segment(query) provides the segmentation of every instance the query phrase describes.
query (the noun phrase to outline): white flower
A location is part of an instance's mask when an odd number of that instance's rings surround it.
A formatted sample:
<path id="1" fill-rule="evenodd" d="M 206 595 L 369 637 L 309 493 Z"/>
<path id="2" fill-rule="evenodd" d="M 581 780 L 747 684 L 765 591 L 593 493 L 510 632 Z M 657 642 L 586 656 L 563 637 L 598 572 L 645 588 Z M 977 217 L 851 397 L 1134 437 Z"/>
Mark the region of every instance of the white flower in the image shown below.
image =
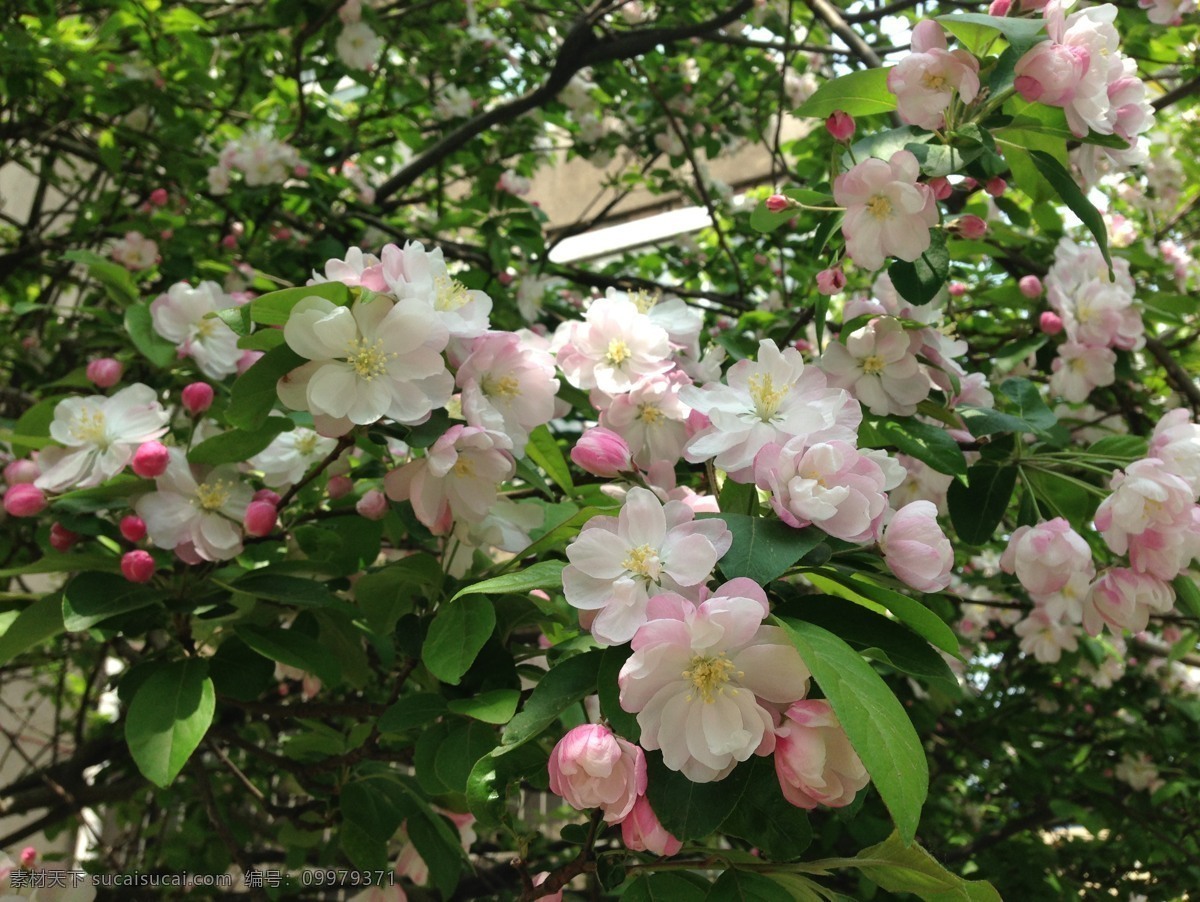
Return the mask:
<path id="1" fill-rule="evenodd" d="M 335 439 L 322 436 L 310 429 L 299 427 L 289 432 L 284 432 L 277 436 L 266 449 L 249 459 L 250 465 L 263 473 L 263 483 L 272 489 L 289 486 L 301 480 L 308 470 L 332 451 L 336 444 Z"/>
<path id="2" fill-rule="evenodd" d="M 903 328 L 899 320 L 889 317 L 879 317 L 848 335 L 845 343 L 831 342 L 820 359 L 819 366 L 829 376 L 831 385 L 847 389 L 876 416 L 890 415 L 909 416 L 915 413 L 918 404 L 929 395 L 930 380 L 922 370 L 912 347 L 921 340 Z"/>
<path id="3" fill-rule="evenodd" d="M 530 432 L 553 418 L 558 382 L 555 376 L 553 357 L 547 352 L 522 341 L 518 334 L 507 332 L 492 332 L 475 339 L 469 354 L 459 368 L 455 379 L 462 390 L 462 410 L 468 424 L 504 433 L 511 439 L 513 456 L 522 457 Z"/>
<path id="4" fill-rule="evenodd" d="M 653 322 L 631 299 L 617 295 L 595 300 L 588 309 L 584 322 L 566 322 L 556 332 L 552 347 L 559 365 L 570 384 L 583 389 L 596 388 L 607 394 L 614 395 L 626 392 L 644 378 L 665 372 L 672 368 L 670 343 L 667 331 Z"/>
<path id="5" fill-rule="evenodd" d="M 242 482 L 234 466 L 222 466 L 205 473 L 205 468 L 190 469 L 182 449 L 172 448 L 167 471 L 156 480 L 157 490 L 140 498 L 135 505 L 135 512 L 145 521 L 149 538 L 158 547 L 171 549 L 190 543 L 199 557 L 211 561 L 229 560 L 242 552 L 241 523 L 254 492 Z"/>
<path id="6" fill-rule="evenodd" d="M 383 40 L 364 22 L 358 21 L 346 25 L 337 38 L 335 48 L 340 59 L 349 69 L 369 70 L 373 67 L 377 56 L 383 45 Z"/>
<path id="7" fill-rule="evenodd" d="M 385 246 L 381 252 L 384 280 L 394 295 L 401 300 L 411 298 L 419 300 L 433 310 L 453 338 L 476 338 L 488 330 L 492 301 L 486 293 L 468 288 L 449 273 L 441 247 L 427 251 L 421 243 L 409 241 L 402 249 L 392 244 Z"/>
<path id="8" fill-rule="evenodd" d="M 159 438 L 167 431 L 168 415 L 159 402 L 153 389 L 141 383 L 126 387 L 110 397 L 95 395 L 83 398 L 67 398 L 56 405 L 49 431 L 52 438 L 65 447 L 58 449 L 44 449 L 39 460 L 43 472 L 34 485 L 46 491 L 61 491 L 67 488 L 97 486 L 121 472 L 142 443 Z"/>
<path id="9" fill-rule="evenodd" d="M 359 425 L 374 423 L 385 415 L 401 424 L 423 423 L 434 409 L 445 405 L 453 389 L 453 380 L 441 355 L 449 337 L 445 327 L 424 302 L 409 298 L 394 303 L 382 295 L 358 300 L 350 307 L 339 306 L 315 295 L 301 300 L 293 309 L 284 328 L 285 341 L 294 351 L 310 361 L 279 380 L 279 397 L 288 407 Z"/>
<path id="10" fill-rule="evenodd" d="M 237 346 L 237 336 L 220 318 L 208 314 L 236 305 L 234 300 L 213 281 L 204 281 L 194 288 L 185 282 L 173 284 L 166 294 L 160 295 L 150 306 L 153 328 L 162 337 L 176 344 L 180 355 L 191 357 L 208 378 L 219 379 L 237 372 L 238 364 L 243 352 Z"/>
<path id="11" fill-rule="evenodd" d="M 464 118 L 470 115 L 474 109 L 474 101 L 470 93 L 466 88 L 453 84 L 447 84 L 440 90 L 435 105 L 435 111 L 438 117 L 443 119 Z"/>
<path id="12" fill-rule="evenodd" d="M 129 231 L 122 239 L 118 239 L 112 246 L 111 255 L 115 261 L 132 271 L 147 269 L 154 265 L 158 259 L 158 247 L 156 242 L 135 231 Z"/>

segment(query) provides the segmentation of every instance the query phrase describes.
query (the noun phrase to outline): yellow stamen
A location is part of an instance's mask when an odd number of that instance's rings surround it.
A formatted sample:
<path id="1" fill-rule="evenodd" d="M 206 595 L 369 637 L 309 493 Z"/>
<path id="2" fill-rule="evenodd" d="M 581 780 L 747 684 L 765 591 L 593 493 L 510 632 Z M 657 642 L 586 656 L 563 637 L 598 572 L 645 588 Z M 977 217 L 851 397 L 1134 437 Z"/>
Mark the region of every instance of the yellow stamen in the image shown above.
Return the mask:
<path id="1" fill-rule="evenodd" d="M 319 437 L 316 433 L 309 433 L 298 438 L 295 443 L 295 450 L 302 455 L 310 455 L 315 451 Z"/>
<path id="2" fill-rule="evenodd" d="M 656 305 L 661 298 L 661 292 L 651 292 L 643 289 L 639 289 L 629 293 L 629 300 L 634 303 L 640 313 L 646 314 Z"/>
<path id="3" fill-rule="evenodd" d="M 106 423 L 104 414 L 100 409 L 89 408 L 74 417 L 69 429 L 71 435 L 82 442 L 100 445 L 106 445 Z"/>
<path id="4" fill-rule="evenodd" d="M 886 367 L 886 361 L 881 357 L 877 355 L 870 355 L 863 359 L 862 366 L 863 373 L 866 375 L 879 375 Z"/>
<path id="5" fill-rule="evenodd" d="M 628 556 L 622 563 L 622 568 L 635 575 L 657 582 L 661 572 L 661 563 L 656 549 L 647 543 L 636 548 L 630 549 Z"/>
<path id="6" fill-rule="evenodd" d="M 784 398 L 788 395 L 789 387 L 785 385 L 777 389 L 774 385 L 772 376 L 766 373 L 749 377 L 750 397 L 755 405 L 755 412 L 763 422 L 770 422 L 777 413 Z"/>
<path id="7" fill-rule="evenodd" d="M 659 425 L 666 417 L 659 408 L 651 404 L 643 404 L 639 405 L 637 418 L 648 425 Z"/>
<path id="8" fill-rule="evenodd" d="M 497 379 L 489 374 L 481 381 L 481 387 L 484 395 L 493 398 L 512 399 L 520 394 L 520 387 L 519 382 L 515 376 L 507 375 Z"/>
<path id="9" fill-rule="evenodd" d="M 946 85 L 946 80 L 943 75 L 926 72 L 921 79 L 923 87 L 930 90 L 937 91 L 942 90 Z"/>
<path id="10" fill-rule="evenodd" d="M 357 376 L 365 381 L 370 382 L 376 377 L 385 374 L 388 361 L 395 357 L 396 353 L 384 352 L 382 338 L 370 344 L 363 338 L 352 341 L 348 350 L 346 360 L 353 368 Z"/>
<path id="11" fill-rule="evenodd" d="M 473 462 L 468 458 L 460 456 L 452 468 L 456 476 L 467 478 L 472 477 L 476 474 Z"/>
<path id="12" fill-rule="evenodd" d="M 866 205 L 868 212 L 877 219 L 883 219 L 890 216 L 893 208 L 890 199 L 881 194 L 876 194 L 869 199 Z"/>
<path id="13" fill-rule="evenodd" d="M 471 298 L 465 285 L 457 280 L 444 276 L 437 276 L 434 281 L 436 297 L 434 306 L 437 311 L 444 312 L 455 310 L 470 302 Z"/>
<path id="14" fill-rule="evenodd" d="M 219 478 L 215 482 L 202 484 L 197 488 L 195 498 L 200 507 L 206 511 L 217 511 L 230 500 L 232 486 Z"/>
<path id="15" fill-rule="evenodd" d="M 613 366 L 619 366 L 626 360 L 630 358 L 632 354 L 626 342 L 620 338 L 612 338 L 609 343 L 606 355 L 606 359 L 609 364 Z"/>
<path id="16" fill-rule="evenodd" d="M 698 695 L 707 703 L 713 703 L 715 694 L 725 692 L 725 685 L 735 673 L 735 666 L 723 652 L 714 657 L 696 655 L 691 659 L 688 670 L 683 671 L 682 677 L 691 681 L 696 690 L 686 698 L 689 702 Z M 730 689 L 730 695 L 737 694 L 738 689 Z M 745 675 L 738 672 L 739 677 Z"/>

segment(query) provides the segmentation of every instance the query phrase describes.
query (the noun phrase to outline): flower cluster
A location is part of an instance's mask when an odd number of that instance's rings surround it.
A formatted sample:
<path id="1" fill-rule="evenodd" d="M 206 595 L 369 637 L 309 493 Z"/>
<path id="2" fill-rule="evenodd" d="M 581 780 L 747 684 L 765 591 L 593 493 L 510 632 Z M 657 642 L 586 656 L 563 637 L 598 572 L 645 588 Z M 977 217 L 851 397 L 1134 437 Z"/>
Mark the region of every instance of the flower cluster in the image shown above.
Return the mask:
<path id="1" fill-rule="evenodd" d="M 249 187 L 281 184 L 291 177 L 304 177 L 308 170 L 302 163 L 297 149 L 275 137 L 270 127 L 262 126 L 249 131 L 226 145 L 219 155 L 217 164 L 208 170 L 207 179 L 210 192 L 215 195 L 223 195 L 229 192 L 233 173 L 240 172 L 244 184 Z"/>

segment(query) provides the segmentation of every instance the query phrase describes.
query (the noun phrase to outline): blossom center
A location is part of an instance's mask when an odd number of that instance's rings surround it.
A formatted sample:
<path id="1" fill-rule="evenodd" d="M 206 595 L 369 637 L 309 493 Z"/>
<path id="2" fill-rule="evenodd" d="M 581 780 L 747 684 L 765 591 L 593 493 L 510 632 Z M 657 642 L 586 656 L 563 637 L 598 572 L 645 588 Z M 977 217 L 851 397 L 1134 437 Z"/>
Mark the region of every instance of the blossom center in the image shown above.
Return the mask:
<path id="1" fill-rule="evenodd" d="M 890 199 L 882 194 L 875 194 L 867 201 L 866 208 L 869 213 L 877 219 L 884 219 L 890 216 L 893 208 Z"/>
<path id="2" fill-rule="evenodd" d="M 385 373 L 387 362 L 396 355 L 384 351 L 382 339 L 377 339 L 372 343 L 368 343 L 367 339 L 363 338 L 352 341 L 347 356 L 347 361 L 360 379 L 369 382 Z"/>
<path id="3" fill-rule="evenodd" d="M 460 455 L 453 467 L 453 471 L 456 476 L 465 478 L 469 478 L 475 476 L 475 468 L 473 462 L 468 458 L 461 456 Z"/>
<path id="4" fill-rule="evenodd" d="M 777 389 L 774 385 L 772 377 L 768 374 L 762 374 L 749 377 L 750 396 L 755 406 L 755 411 L 757 415 L 764 423 L 769 422 L 775 417 L 783 400 L 787 395 L 789 390 L 786 385 Z"/>
<path id="5" fill-rule="evenodd" d="M 456 310 L 470 301 L 467 288 L 460 281 L 444 276 L 437 276 L 434 281 L 435 295 L 435 311 L 444 312 Z"/>
<path id="6" fill-rule="evenodd" d="M 648 544 L 644 544 L 635 548 L 631 548 L 626 559 L 622 562 L 622 567 L 629 572 L 654 582 L 658 582 L 662 569 L 662 563 L 659 557 L 657 549 Z"/>
<path id="7" fill-rule="evenodd" d="M 886 365 L 885 361 L 880 355 L 872 354 L 863 359 L 862 364 L 862 369 L 864 374 L 873 376 L 878 375 L 885 369 Z"/>
<path id="8" fill-rule="evenodd" d="M 481 387 L 484 394 L 489 397 L 497 397 L 505 399 L 512 399 L 521 393 L 518 379 L 512 374 L 497 378 L 489 374 L 482 379 Z"/>
<path id="9" fill-rule="evenodd" d="M 922 85 L 927 89 L 937 91 L 942 90 L 946 84 L 946 78 L 941 74 L 930 72 L 926 72 L 922 77 Z"/>
<path id="10" fill-rule="evenodd" d="M 632 354 L 626 342 L 620 338 L 614 338 L 609 341 L 606 356 L 607 362 L 613 366 L 619 366 L 626 360 L 630 358 Z"/>
<path id="11" fill-rule="evenodd" d="M 629 293 L 629 299 L 637 308 L 640 313 L 646 314 L 656 305 L 660 298 L 660 292 L 651 292 L 643 289 L 639 289 Z"/>
<path id="12" fill-rule="evenodd" d="M 71 435 L 80 441 L 86 443 L 100 445 L 105 445 L 106 422 L 104 412 L 96 409 L 89 409 L 82 412 L 75 417 L 70 429 Z"/>
<path id="13" fill-rule="evenodd" d="M 666 417 L 657 406 L 650 404 L 641 404 L 638 408 L 638 412 L 637 419 L 648 425 L 659 425 Z"/>
<path id="14" fill-rule="evenodd" d="M 198 320 L 195 324 L 196 337 L 201 340 L 211 337 L 215 332 L 217 325 L 217 321 L 215 318 L 206 316 Z"/>
<path id="15" fill-rule="evenodd" d="M 715 695 L 725 691 L 725 685 L 735 673 L 735 666 L 723 652 L 714 657 L 696 655 L 691 659 L 688 669 L 683 672 L 683 677 L 691 682 L 696 691 L 686 698 L 689 702 L 699 695 L 706 703 L 712 703 Z M 729 694 L 736 694 L 737 689 L 731 689 Z"/>
<path id="16" fill-rule="evenodd" d="M 311 455 L 316 449 L 318 438 L 317 434 L 306 434 L 297 439 L 295 443 L 295 450 L 302 455 Z"/>
<path id="17" fill-rule="evenodd" d="M 206 483 L 199 486 L 196 491 L 196 501 L 204 511 L 217 511 L 229 501 L 231 494 L 231 486 L 223 480 L 218 479 L 212 483 Z"/>

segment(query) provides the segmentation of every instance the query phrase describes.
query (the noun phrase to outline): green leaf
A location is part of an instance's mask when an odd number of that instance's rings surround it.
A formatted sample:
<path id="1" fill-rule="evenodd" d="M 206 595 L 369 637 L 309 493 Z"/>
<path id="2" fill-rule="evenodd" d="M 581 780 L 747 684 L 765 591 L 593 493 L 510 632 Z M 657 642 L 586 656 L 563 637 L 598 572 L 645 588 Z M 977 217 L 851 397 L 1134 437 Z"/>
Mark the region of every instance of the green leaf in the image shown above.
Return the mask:
<path id="1" fill-rule="evenodd" d="M 453 713 L 479 720 L 486 723 L 500 725 L 508 723 L 515 713 L 521 693 L 515 689 L 499 689 L 481 693 L 470 698 L 450 700 L 446 707 Z"/>
<path id="2" fill-rule="evenodd" d="M 64 588 L 62 602 L 62 621 L 66 630 L 73 632 L 86 630 L 116 615 L 143 608 L 160 602 L 163 597 L 162 593 L 143 585 L 132 583 L 121 576 L 109 573 L 85 572 L 78 575 Z"/>
<path id="3" fill-rule="evenodd" d="M 967 50 L 979 56 L 997 35 L 1002 35 L 1017 52 L 1022 53 L 1047 38 L 1041 18 L 1033 19 L 999 17 L 974 13 L 959 13 L 935 17 L 938 21 L 960 41 Z"/>
<path id="4" fill-rule="evenodd" d="M 640 740 L 640 726 L 635 715 L 624 710 L 620 705 L 619 699 L 620 687 L 618 680 L 621 669 L 632 653 L 631 646 L 627 645 L 611 646 L 604 650 L 597 682 L 597 690 L 601 714 L 608 722 L 615 732 L 623 738 L 635 743 Z"/>
<path id="5" fill-rule="evenodd" d="M 127 307 L 136 302 L 139 296 L 139 290 L 130 273 L 124 266 L 91 251 L 85 250 L 68 250 L 61 255 L 63 259 L 86 265 L 90 275 L 104 286 L 109 297 L 122 307 Z M 108 132 L 110 140 L 112 132 Z"/>
<path id="6" fill-rule="evenodd" d="M 256 323 L 272 326 L 286 324 L 292 308 L 303 299 L 310 297 L 320 297 L 342 306 L 348 306 L 352 300 L 352 294 L 350 289 L 345 283 L 333 281 L 310 286 L 303 286 L 276 291 L 261 295 L 250 302 L 250 317 Z"/>
<path id="7" fill-rule="evenodd" d="M 556 721 L 567 708 L 594 692 L 603 654 L 602 650 L 595 650 L 561 660 L 551 667 L 535 687 L 519 713 L 513 717 L 504 730 L 497 755 L 504 754 L 531 740 Z"/>
<path id="8" fill-rule="evenodd" d="M 456 593 L 452 600 L 472 594 L 487 594 L 491 595 L 510 594 L 524 595 L 534 590 L 561 590 L 562 584 L 561 573 L 567 562 L 559 560 L 550 560 L 537 562 L 520 571 L 503 574 L 463 588 Z"/>
<path id="9" fill-rule="evenodd" d="M 912 893 L 929 902 L 1000 902 L 1001 898 L 991 884 L 983 880 L 967 881 L 943 867 L 921 845 L 911 842 L 907 843 L 894 831 L 886 840 L 859 853 L 855 860 L 857 866 L 866 877 L 890 893 Z"/>
<path id="10" fill-rule="evenodd" d="M 874 669 L 841 638 L 814 624 L 787 618 L 776 618 L 786 631 L 826 697 L 865 767 L 905 841 L 911 842 L 915 834 L 928 787 L 928 768 L 921 742 L 901 704 Z"/>
<path id="11" fill-rule="evenodd" d="M 663 826 L 672 834 L 682 841 L 701 839 L 716 831 L 737 805 L 749 772 L 744 765 L 736 768 L 731 775 L 720 781 L 696 784 L 681 773 L 667 768 L 658 752 L 647 753 L 648 779 L 647 798 Z"/>
<path id="12" fill-rule="evenodd" d="M 1006 512 L 1014 490 L 1018 469 L 1010 465 L 1000 466 L 986 461 L 975 464 L 968 469 L 966 485 L 957 480 L 949 486 L 947 497 L 950 517 L 959 538 L 971 545 L 981 545 L 990 539 Z"/>
<path id="13" fill-rule="evenodd" d="M 231 583 L 230 587 L 237 591 L 290 606 L 310 608 L 328 607 L 336 603 L 336 599 L 325 584 L 312 579 L 270 572 L 270 568 L 258 571 L 253 571 Z"/>
<path id="14" fill-rule="evenodd" d="M 381 732 L 403 732 L 433 723 L 447 710 L 447 703 L 442 696 L 432 693 L 419 693 L 403 697 L 387 709 L 378 719 L 378 727 Z"/>
<path id="15" fill-rule="evenodd" d="M 466 793 L 470 774 L 477 762 L 491 753 L 496 746 L 496 734 L 492 727 L 480 722 L 451 722 L 446 738 L 439 745 L 433 764 L 438 780 L 454 793 Z"/>
<path id="16" fill-rule="evenodd" d="M 230 403 L 226 411 L 226 418 L 230 424 L 240 429 L 252 431 L 259 429 L 267 420 L 277 401 L 277 384 L 279 380 L 304 363 L 305 359 L 284 344 L 269 351 L 236 380 L 232 386 Z"/>
<path id="17" fill-rule="evenodd" d="M 1011 401 L 1016 416 L 1031 427 L 1033 432 L 1044 433 L 1058 425 L 1057 418 L 1047 406 L 1034 383 L 1024 378 L 1015 377 L 1005 380 L 998 389 L 1002 395 Z"/>
<path id="18" fill-rule="evenodd" d="M 678 874 L 666 872 L 639 875 L 620 896 L 622 902 L 704 902 L 707 896 L 704 889 Z"/>
<path id="19" fill-rule="evenodd" d="M 549 478 L 569 496 L 574 496 L 576 492 L 569 467 L 557 442 L 544 423 L 532 431 L 526 449 L 526 456 L 545 471 Z"/>
<path id="20" fill-rule="evenodd" d="M 249 336 L 251 327 L 250 310 L 248 305 L 243 304 L 224 308 L 207 314 L 205 318 L 214 317 L 221 320 L 240 338 Z M 242 346 L 239 340 L 238 347 Z"/>
<path id="21" fill-rule="evenodd" d="M 1101 438 L 1091 444 L 1087 449 L 1088 455 L 1111 456 L 1115 464 L 1124 467 L 1128 462 L 1147 456 L 1147 441 L 1144 437 L 1129 435 L 1109 435 Z"/>
<path id="22" fill-rule="evenodd" d="M 414 554 L 388 565 L 380 570 L 362 575 L 354 585 L 354 597 L 366 616 L 368 624 L 378 635 L 391 635 L 400 617 L 412 610 L 417 596 L 433 597 L 443 578 L 441 564 L 429 554 Z"/>
<path id="23" fill-rule="evenodd" d="M 239 349 L 250 350 L 269 351 L 285 343 L 285 338 L 282 330 L 273 328 L 259 329 L 251 334 L 239 339 L 237 345 Z"/>
<path id="24" fill-rule="evenodd" d="M 138 351 L 148 360 L 159 368 L 166 368 L 176 361 L 178 356 L 175 345 L 165 340 L 154 331 L 149 306 L 145 304 L 136 304 L 126 309 L 124 320 L 125 327 Z"/>
<path id="25" fill-rule="evenodd" d="M 336 686 L 341 680 L 341 669 L 336 659 L 326 647 L 311 637 L 292 629 L 270 628 L 241 624 L 235 628 L 237 634 L 250 648 L 267 658 L 315 675 L 328 687 Z"/>
<path id="26" fill-rule="evenodd" d="M 1105 260 L 1109 267 L 1109 280 L 1116 279 L 1108 246 L 1107 229 L 1101 214 L 1081 190 L 1071 175 L 1058 160 L 1049 154 L 1039 150 L 1031 150 L 1030 155 L 1034 166 L 1056 191 L 1061 199 L 1092 233 Z"/>
<path id="27" fill-rule="evenodd" d="M 234 634 L 224 639 L 210 660 L 210 674 L 217 694 L 243 701 L 253 701 L 269 688 L 275 686 L 275 663 L 253 650 Z"/>
<path id="28" fill-rule="evenodd" d="M 896 108 L 896 97 L 887 89 L 888 68 L 872 68 L 849 73 L 822 84 L 812 96 L 793 112 L 796 117 L 826 118 L 838 109 L 852 116 L 861 116 L 888 112 Z"/>
<path id="29" fill-rule="evenodd" d="M 776 519 L 761 518 L 742 514 L 720 514 L 720 519 L 724 520 L 733 535 L 732 547 L 717 563 L 726 579 L 747 577 L 764 586 L 783 574 L 801 558 L 824 540 L 825 534 L 815 527 L 796 529 Z"/>
<path id="30" fill-rule="evenodd" d="M 444 683 L 457 684 L 470 667 L 495 627 L 496 620 L 494 607 L 489 600 L 481 598 L 468 598 L 454 603 L 442 605 L 435 614 L 422 648 L 422 660 L 433 675 Z"/>
<path id="31" fill-rule="evenodd" d="M 214 435 L 192 448 L 187 455 L 189 462 L 196 464 L 216 465 L 244 461 L 264 450 L 281 433 L 294 430 L 295 424 L 289 417 L 268 417 L 262 425 L 253 430 L 237 429 Z"/>
<path id="32" fill-rule="evenodd" d="M 935 229 L 930 232 L 931 243 L 928 249 L 915 261 L 896 260 L 888 267 L 888 273 L 900 295 L 912 304 L 921 305 L 931 301 L 948 279 L 950 258 L 946 245 L 945 230 Z"/>
<path id="33" fill-rule="evenodd" d="M 162 665 L 140 685 L 129 706 L 125 724 L 125 736 L 134 761 L 143 775 L 157 786 L 165 788 L 173 781 L 202 740 L 211 723 L 215 709 L 215 693 L 206 662 L 192 659 Z"/>
<path id="34" fill-rule="evenodd" d="M 789 861 L 798 858 L 811 843 L 812 833 L 806 812 L 792 804 L 783 796 L 772 758 L 756 756 L 740 766 L 748 771 L 741 796 L 730 814 L 720 826 L 721 832 L 742 838 L 758 849 L 767 859 L 775 861 Z"/>
<path id="35" fill-rule="evenodd" d="M 365 778 L 348 782 L 342 787 L 339 802 L 343 823 L 341 842 L 352 863 L 362 868 L 370 870 L 387 868 L 387 845 L 411 810 L 410 796 L 395 776 L 384 774 L 373 774 Z"/>
<path id="36" fill-rule="evenodd" d="M 1176 592 L 1177 605 L 1181 611 L 1192 617 L 1200 618 L 1200 588 L 1193 577 L 1183 574 L 1176 577 L 1172 584 Z M 0 663 L 4 656 L 0 653 Z"/>
<path id="37" fill-rule="evenodd" d="M 958 444 L 945 429 L 910 418 L 889 417 L 876 419 L 868 417 L 864 419 L 860 432 L 859 442 L 861 446 L 871 448 L 894 447 L 900 452 L 920 460 L 939 472 L 951 475 L 963 475 L 968 471 L 964 454 Z"/>
<path id="38" fill-rule="evenodd" d="M 5 665 L 28 649 L 62 632 L 64 628 L 60 593 L 55 592 L 46 595 L 24 608 L 0 635 L 0 666 Z"/>
<path id="39" fill-rule="evenodd" d="M 792 894 L 768 875 L 735 869 L 725 870 L 712 886 L 705 898 L 714 902 L 793 902 Z"/>

